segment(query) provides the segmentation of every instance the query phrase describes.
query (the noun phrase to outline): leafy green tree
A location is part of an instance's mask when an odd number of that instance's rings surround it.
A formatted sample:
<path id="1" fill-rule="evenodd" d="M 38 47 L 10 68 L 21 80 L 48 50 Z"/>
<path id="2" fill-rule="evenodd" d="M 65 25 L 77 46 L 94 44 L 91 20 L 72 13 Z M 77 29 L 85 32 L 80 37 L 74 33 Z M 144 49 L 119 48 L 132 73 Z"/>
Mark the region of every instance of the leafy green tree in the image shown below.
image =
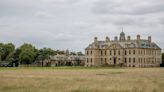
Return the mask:
<path id="1" fill-rule="evenodd" d="M 1 61 L 6 61 L 7 57 L 12 53 L 15 51 L 15 45 L 11 43 L 6 44 L 0 43 L 0 51 Z"/>
<path id="2" fill-rule="evenodd" d="M 56 54 L 61 54 L 59 55 L 65 54 L 65 51 L 56 50 L 55 53 Z"/>
<path id="3" fill-rule="evenodd" d="M 24 43 L 26 44 L 24 44 L 20 47 L 19 58 L 19 62 L 22 64 L 32 64 L 34 62 L 36 53 L 35 51 L 35 47 L 34 47 L 30 44 Z"/>
<path id="4" fill-rule="evenodd" d="M 55 51 L 50 48 L 43 48 L 39 50 L 38 49 L 37 56 L 37 60 L 42 61 L 42 67 L 43 65 L 44 60 L 49 59 L 49 58 L 51 55 L 55 55 Z"/>
<path id="5" fill-rule="evenodd" d="M 11 59 L 10 59 L 12 64 L 15 64 L 15 66 L 19 66 L 19 60 L 20 62 L 19 58 L 20 50 L 18 47 L 14 52 L 11 57 Z"/>

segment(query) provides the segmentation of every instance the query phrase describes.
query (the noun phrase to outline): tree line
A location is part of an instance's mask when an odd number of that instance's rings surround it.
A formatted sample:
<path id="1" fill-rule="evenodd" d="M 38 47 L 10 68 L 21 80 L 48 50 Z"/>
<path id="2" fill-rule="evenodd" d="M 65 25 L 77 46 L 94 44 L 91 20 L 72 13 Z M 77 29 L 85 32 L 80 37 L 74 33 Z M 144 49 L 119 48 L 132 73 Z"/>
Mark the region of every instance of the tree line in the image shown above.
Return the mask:
<path id="1" fill-rule="evenodd" d="M 31 64 L 35 62 L 37 60 L 41 60 L 43 61 L 49 58 L 49 56 L 54 55 L 61 54 L 65 54 L 67 53 L 74 55 L 76 54 L 75 52 L 71 52 L 69 53 L 69 51 L 54 50 L 50 48 L 43 48 L 39 49 L 35 48 L 32 44 L 25 43 L 19 47 L 17 49 L 13 43 L 9 43 L 3 44 L 5 43 L 0 43 L 0 64 L 5 63 L 13 65 L 14 63 L 14 66 L 17 66 L 21 64 Z M 79 54 L 82 54 L 80 51 Z"/>

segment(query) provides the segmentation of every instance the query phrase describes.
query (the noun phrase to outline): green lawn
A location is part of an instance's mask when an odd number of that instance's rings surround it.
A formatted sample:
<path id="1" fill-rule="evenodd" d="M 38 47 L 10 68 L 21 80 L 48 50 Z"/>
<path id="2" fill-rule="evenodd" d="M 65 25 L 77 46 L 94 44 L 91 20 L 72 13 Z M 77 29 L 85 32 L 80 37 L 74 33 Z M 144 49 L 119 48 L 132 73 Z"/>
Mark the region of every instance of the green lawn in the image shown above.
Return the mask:
<path id="1" fill-rule="evenodd" d="M 19 67 L 15 68 L 0 68 L 0 92 L 163 92 L 164 90 L 164 68 L 97 68 L 71 67 Z"/>

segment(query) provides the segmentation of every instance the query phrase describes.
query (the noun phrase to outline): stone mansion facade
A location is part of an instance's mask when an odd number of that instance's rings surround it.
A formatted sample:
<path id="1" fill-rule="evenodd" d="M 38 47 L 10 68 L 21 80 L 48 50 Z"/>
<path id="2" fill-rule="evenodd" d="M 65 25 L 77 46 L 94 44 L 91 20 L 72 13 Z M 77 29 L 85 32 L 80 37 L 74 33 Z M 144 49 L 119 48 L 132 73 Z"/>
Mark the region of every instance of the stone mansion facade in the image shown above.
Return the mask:
<path id="1" fill-rule="evenodd" d="M 122 32 L 120 34 L 119 40 L 117 36 L 112 40 L 108 37 L 107 36 L 105 41 L 98 41 L 98 38 L 96 37 L 94 38 L 94 42 L 88 45 L 88 46 L 85 50 L 85 67 L 98 66 L 116 66 L 118 65 L 126 67 L 159 67 L 162 62 L 162 56 L 161 49 L 156 43 L 152 42 L 151 36 L 148 36 L 148 39 L 141 39 L 139 34 L 136 39 L 131 39 L 131 38 L 129 35 L 126 40 L 125 34 L 126 33 Z"/>

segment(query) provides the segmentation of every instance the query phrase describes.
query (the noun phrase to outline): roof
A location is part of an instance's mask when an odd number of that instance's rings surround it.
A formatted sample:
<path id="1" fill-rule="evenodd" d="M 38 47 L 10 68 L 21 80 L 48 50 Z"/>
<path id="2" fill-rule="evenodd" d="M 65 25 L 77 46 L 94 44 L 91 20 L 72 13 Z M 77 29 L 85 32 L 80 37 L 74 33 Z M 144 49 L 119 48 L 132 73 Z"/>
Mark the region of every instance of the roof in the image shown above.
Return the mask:
<path id="1" fill-rule="evenodd" d="M 122 41 L 115 41 L 113 40 L 108 42 L 104 41 L 100 41 L 94 42 L 88 45 L 86 49 L 105 49 L 112 45 L 113 44 L 118 44 L 124 48 L 148 48 L 157 49 L 161 49 L 157 44 L 153 42 L 148 42 L 150 41 L 142 39 L 138 41 L 137 40 L 133 40 L 127 41 L 128 40 Z"/>

